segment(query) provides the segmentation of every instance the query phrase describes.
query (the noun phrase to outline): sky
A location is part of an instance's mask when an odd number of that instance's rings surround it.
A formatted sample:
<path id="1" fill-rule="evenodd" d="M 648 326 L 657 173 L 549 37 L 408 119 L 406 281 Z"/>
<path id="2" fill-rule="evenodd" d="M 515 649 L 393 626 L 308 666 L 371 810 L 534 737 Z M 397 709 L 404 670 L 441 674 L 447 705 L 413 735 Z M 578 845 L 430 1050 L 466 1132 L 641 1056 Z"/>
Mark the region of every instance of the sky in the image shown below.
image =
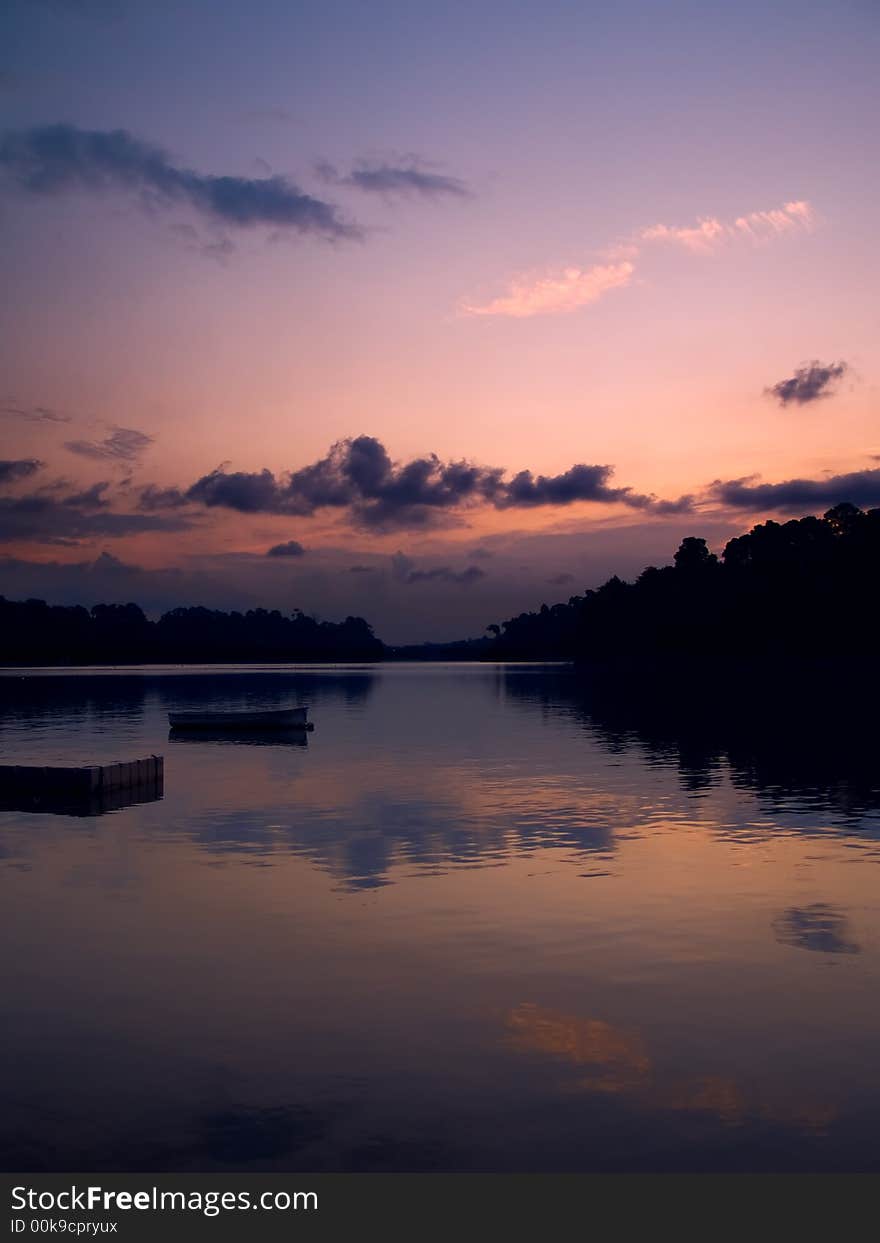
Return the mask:
<path id="1" fill-rule="evenodd" d="M 160 0 L 6 0 L 0 29 L 0 593 L 59 602 L 136 601 L 153 615 L 173 605 L 298 608 L 332 620 L 362 614 L 389 643 L 477 636 L 488 624 L 670 560 L 684 535 L 702 535 L 715 550 L 756 522 L 822 512 L 839 501 L 880 506 L 877 198 L 880 11 L 874 0 L 800 2 L 473 0 L 431 6 L 420 1 Z"/>

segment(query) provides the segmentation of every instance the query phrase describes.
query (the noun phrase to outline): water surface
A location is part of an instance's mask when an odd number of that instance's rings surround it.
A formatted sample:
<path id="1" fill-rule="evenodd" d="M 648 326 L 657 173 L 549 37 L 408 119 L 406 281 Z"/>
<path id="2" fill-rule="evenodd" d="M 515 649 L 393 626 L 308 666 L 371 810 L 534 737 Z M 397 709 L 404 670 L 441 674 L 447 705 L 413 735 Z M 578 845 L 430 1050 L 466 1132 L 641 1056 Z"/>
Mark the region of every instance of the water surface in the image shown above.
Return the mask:
<path id="1" fill-rule="evenodd" d="M 37 672 L 0 678 L 0 747 L 3 763 L 103 763 L 164 753 L 165 797 L 96 816 L 0 811 L 0 1045 L 0 1169 L 469 1170 L 876 1169 L 880 1098 L 880 796 L 873 748 L 854 744 L 811 746 L 822 723 L 777 721 L 773 703 L 751 703 L 748 712 L 684 708 L 678 697 L 645 698 L 591 685 L 564 668 L 483 665 Z M 308 703 L 316 731 L 280 740 L 168 740 L 167 712 L 188 707 L 278 706 Z"/>

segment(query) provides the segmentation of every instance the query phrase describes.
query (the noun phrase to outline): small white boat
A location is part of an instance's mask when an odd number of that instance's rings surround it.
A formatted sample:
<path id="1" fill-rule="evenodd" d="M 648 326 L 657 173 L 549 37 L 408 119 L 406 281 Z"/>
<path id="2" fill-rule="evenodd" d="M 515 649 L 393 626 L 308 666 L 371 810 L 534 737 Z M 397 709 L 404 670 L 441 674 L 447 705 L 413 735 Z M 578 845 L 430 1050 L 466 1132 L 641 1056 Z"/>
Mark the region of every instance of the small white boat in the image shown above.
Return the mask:
<path id="1" fill-rule="evenodd" d="M 172 729 L 193 730 L 271 730 L 308 729 L 307 707 L 303 707 L 275 710 L 235 711 L 210 712 L 198 711 L 175 712 L 169 714 L 169 722 Z"/>

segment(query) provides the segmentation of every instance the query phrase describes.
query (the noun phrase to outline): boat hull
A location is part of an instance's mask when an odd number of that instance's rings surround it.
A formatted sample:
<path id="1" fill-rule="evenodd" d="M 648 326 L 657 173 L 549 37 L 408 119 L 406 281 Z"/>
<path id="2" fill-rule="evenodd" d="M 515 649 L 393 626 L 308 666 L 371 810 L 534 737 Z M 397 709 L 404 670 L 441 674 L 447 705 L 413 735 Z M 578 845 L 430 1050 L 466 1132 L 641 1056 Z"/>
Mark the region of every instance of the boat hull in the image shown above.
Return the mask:
<path id="1" fill-rule="evenodd" d="M 226 712 L 178 712 L 169 714 L 169 722 L 172 729 L 187 730 L 228 731 L 252 730 L 256 731 L 302 729 L 308 728 L 306 706 L 281 710 Z"/>
<path id="2" fill-rule="evenodd" d="M 310 723 L 304 726 L 273 728 L 246 729 L 240 728 L 204 728 L 192 729 L 170 728 L 169 739 L 176 745 L 203 744 L 229 744 L 251 746 L 280 748 L 307 748 L 309 733 L 315 727 Z"/>

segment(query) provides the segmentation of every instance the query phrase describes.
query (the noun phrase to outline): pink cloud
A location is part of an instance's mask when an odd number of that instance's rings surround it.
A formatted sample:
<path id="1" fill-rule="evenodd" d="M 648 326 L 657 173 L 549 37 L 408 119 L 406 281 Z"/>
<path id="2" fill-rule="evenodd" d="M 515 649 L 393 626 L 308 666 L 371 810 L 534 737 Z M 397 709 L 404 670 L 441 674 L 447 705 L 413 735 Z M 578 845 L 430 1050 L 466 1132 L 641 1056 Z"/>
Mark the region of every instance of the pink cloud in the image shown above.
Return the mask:
<path id="1" fill-rule="evenodd" d="M 538 276 L 516 278 L 511 284 L 507 293 L 481 306 L 464 305 L 461 313 L 471 316 L 502 316 L 514 318 L 525 318 L 537 315 L 567 313 L 597 301 L 609 291 L 629 284 L 634 270 L 632 262 L 625 261 L 586 268 L 572 267 Z"/>
<path id="2" fill-rule="evenodd" d="M 610 291 L 630 284 L 635 270 L 635 263 L 645 245 L 655 242 L 676 244 L 696 254 L 709 254 L 731 241 L 743 239 L 760 244 L 796 230 L 811 231 L 815 220 L 813 209 L 807 201 L 797 200 L 767 211 L 754 211 L 726 223 L 714 217 L 701 218 L 692 226 L 672 226 L 659 223 L 641 230 L 632 238 L 617 242 L 604 251 L 606 263 L 584 268 L 575 266 L 545 273 L 514 278 L 506 293 L 482 305 L 465 303 L 459 308 L 462 315 L 527 318 L 538 315 L 570 313 L 597 301 Z"/>
<path id="3" fill-rule="evenodd" d="M 808 202 L 800 200 L 786 203 L 781 208 L 752 212 L 737 218 L 731 222 L 723 222 L 715 217 L 701 218 L 696 225 L 681 227 L 658 224 L 642 230 L 638 236 L 642 242 L 668 242 L 682 246 L 696 253 L 709 253 L 731 240 L 744 238 L 759 244 L 797 229 L 810 230 L 814 223 L 814 214 Z"/>

